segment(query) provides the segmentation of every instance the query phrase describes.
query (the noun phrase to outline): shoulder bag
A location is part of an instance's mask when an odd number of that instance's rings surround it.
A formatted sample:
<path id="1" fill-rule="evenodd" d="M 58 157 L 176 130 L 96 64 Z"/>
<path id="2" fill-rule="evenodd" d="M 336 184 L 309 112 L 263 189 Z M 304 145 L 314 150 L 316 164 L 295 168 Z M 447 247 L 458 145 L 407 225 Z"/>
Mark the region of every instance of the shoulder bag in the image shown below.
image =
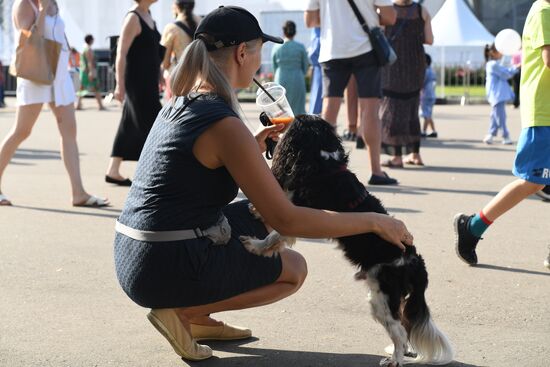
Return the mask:
<path id="1" fill-rule="evenodd" d="M 55 79 L 57 67 L 62 46 L 61 43 L 44 38 L 43 32 L 39 31 L 36 22 L 29 30 L 21 29 L 19 41 L 16 50 L 14 62 L 10 66 L 10 73 L 14 76 L 29 80 L 40 84 L 51 85 Z"/>
<path id="2" fill-rule="evenodd" d="M 349 3 L 361 26 L 368 36 L 372 47 L 379 65 L 384 66 L 393 64 L 397 59 L 397 55 L 380 27 L 369 28 L 364 18 L 359 11 L 354 1 L 355 0 L 348 0 Z"/>
<path id="3" fill-rule="evenodd" d="M 195 31 L 192 29 L 182 22 L 178 20 L 173 23 L 176 25 L 183 31 L 193 40 Z"/>

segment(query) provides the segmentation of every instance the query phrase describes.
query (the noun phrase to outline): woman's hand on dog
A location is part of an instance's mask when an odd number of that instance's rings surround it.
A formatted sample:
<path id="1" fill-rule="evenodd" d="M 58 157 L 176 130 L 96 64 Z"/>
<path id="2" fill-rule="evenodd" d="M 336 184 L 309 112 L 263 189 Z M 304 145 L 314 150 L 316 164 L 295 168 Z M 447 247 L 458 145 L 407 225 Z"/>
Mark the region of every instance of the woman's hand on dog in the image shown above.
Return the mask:
<path id="1" fill-rule="evenodd" d="M 258 131 L 254 134 L 260 148 L 261 152 L 266 152 L 267 146 L 265 141 L 268 137 L 275 141 L 278 141 L 280 135 L 287 125 L 282 124 L 275 124 L 277 125 L 264 126 L 260 127 Z"/>
<path id="2" fill-rule="evenodd" d="M 375 232 L 380 237 L 398 247 L 403 251 L 405 251 L 405 245 L 412 246 L 414 239 L 412 235 L 407 229 L 404 223 L 400 220 L 394 218 L 390 216 L 381 214 L 377 214 L 377 218 Z"/>

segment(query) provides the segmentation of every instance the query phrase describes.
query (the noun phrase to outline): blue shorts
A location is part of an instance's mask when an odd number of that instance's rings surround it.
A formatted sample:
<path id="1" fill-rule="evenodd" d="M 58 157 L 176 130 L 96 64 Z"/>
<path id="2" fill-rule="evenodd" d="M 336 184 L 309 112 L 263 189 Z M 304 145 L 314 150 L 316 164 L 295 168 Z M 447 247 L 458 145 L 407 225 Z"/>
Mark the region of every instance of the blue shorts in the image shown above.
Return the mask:
<path id="1" fill-rule="evenodd" d="M 541 127 L 531 127 L 522 129 L 517 145 L 516 157 L 514 163 L 513 174 L 517 177 L 533 183 L 544 185 L 550 185 L 550 126 L 545 126 Z"/>
<path id="2" fill-rule="evenodd" d="M 425 118 L 432 118 L 433 107 L 437 99 L 431 98 L 428 99 L 421 99 L 421 116 Z"/>

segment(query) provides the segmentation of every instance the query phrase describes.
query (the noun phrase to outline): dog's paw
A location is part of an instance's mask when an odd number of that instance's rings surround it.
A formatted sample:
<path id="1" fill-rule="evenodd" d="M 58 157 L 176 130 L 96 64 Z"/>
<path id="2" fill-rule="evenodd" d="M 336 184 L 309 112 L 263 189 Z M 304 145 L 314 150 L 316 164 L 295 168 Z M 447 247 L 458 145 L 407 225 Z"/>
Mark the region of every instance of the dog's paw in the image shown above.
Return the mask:
<path id="1" fill-rule="evenodd" d="M 385 367 L 400 367 L 399 363 L 390 358 L 385 358 L 380 361 L 380 366 Z"/>
<path id="2" fill-rule="evenodd" d="M 248 251 L 259 256 L 272 257 L 274 253 L 271 249 L 275 246 L 267 246 L 266 240 L 261 240 L 253 237 L 245 236 L 238 237 Z"/>
<path id="3" fill-rule="evenodd" d="M 264 256 L 269 257 L 277 256 L 280 252 L 284 251 L 286 247 L 285 242 L 279 242 L 267 248 L 263 253 Z"/>
<path id="4" fill-rule="evenodd" d="M 239 238 L 242 243 L 247 250 L 252 253 L 258 255 L 262 255 L 262 249 L 258 246 L 258 242 L 262 241 L 256 238 L 248 236 L 240 236 Z"/>
<path id="5" fill-rule="evenodd" d="M 248 206 L 249 211 L 251 215 L 252 215 L 254 219 L 258 220 L 262 220 L 263 222 L 263 219 L 261 215 L 257 210 L 253 204 L 251 203 L 249 203 Z"/>

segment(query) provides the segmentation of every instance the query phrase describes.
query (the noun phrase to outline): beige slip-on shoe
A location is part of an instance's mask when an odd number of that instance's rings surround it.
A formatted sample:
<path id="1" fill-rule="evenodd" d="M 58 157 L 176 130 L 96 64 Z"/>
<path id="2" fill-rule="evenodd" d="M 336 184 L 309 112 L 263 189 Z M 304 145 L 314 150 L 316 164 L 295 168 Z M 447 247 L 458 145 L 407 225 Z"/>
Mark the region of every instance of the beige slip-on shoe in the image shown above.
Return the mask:
<path id="1" fill-rule="evenodd" d="M 224 323 L 222 325 L 216 326 L 208 326 L 195 324 L 191 324 L 191 334 L 195 340 L 232 340 L 245 339 L 251 337 L 252 333 L 250 329 L 238 326 L 234 326 Z"/>
<path id="2" fill-rule="evenodd" d="M 198 344 L 187 331 L 182 324 L 175 310 L 176 309 L 152 309 L 147 316 L 149 320 L 153 325 L 170 343 L 176 353 L 182 357 L 189 360 L 196 361 L 203 360 L 212 357 L 213 354 L 211 348 L 207 346 Z"/>

